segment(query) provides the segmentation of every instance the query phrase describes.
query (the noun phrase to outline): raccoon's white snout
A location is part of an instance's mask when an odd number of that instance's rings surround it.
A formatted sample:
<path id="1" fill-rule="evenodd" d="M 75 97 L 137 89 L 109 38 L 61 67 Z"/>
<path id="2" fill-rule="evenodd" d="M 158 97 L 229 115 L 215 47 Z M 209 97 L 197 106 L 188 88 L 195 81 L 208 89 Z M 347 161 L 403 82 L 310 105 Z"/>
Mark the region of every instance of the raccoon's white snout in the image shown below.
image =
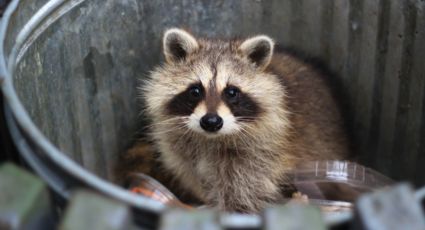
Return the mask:
<path id="1" fill-rule="evenodd" d="M 200 103 L 191 115 L 190 114 L 188 125 L 189 128 L 196 132 L 205 134 L 209 136 L 215 136 L 234 133 L 239 130 L 239 127 L 234 116 L 226 106 L 222 104 L 217 108 L 217 113 L 208 113 L 206 109 L 205 103 Z"/>

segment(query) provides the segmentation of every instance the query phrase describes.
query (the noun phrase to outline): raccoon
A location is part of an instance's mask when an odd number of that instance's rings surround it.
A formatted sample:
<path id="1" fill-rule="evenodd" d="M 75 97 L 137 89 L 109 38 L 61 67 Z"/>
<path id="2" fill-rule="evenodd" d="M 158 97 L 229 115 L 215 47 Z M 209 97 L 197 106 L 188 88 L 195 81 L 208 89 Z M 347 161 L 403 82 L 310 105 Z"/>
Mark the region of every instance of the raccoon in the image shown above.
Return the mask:
<path id="1" fill-rule="evenodd" d="M 182 186 L 208 205 L 224 211 L 250 213 L 255 213 L 271 203 L 277 202 L 282 198 L 279 186 L 287 181 L 286 173 L 300 163 L 310 160 L 322 160 L 343 159 L 349 155 L 348 140 L 340 110 L 332 93 L 325 80 L 326 76 L 312 66 L 288 53 L 275 52 L 275 42 L 267 35 L 260 35 L 241 40 L 228 40 L 195 38 L 191 33 L 174 27 L 165 32 L 163 38 L 163 51 L 165 58 L 165 63 L 154 70 L 140 88 L 140 92 L 146 105 L 145 114 L 152 120 L 150 136 L 153 142 L 153 148 L 160 154 L 158 159 L 166 170 L 175 176 Z"/>

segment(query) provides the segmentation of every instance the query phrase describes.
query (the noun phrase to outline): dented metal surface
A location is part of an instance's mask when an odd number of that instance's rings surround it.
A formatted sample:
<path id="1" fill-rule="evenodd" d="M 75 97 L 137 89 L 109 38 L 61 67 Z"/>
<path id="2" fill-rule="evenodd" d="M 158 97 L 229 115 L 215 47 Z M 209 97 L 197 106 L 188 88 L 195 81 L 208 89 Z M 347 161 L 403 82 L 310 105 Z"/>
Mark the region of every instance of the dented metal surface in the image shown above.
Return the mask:
<path id="1" fill-rule="evenodd" d="M 20 78 L 12 78 L 14 71 L 15 64 L 19 48 L 24 47 L 25 42 L 20 43 L 19 41 L 28 41 L 26 36 L 23 36 L 25 30 L 21 30 L 19 39 L 16 39 L 17 43 L 13 47 L 9 49 L 10 54 L 6 56 L 4 46 L 0 47 L 2 76 L 4 76 L 4 81 L 2 85 L 2 90 L 8 105 L 6 109 L 6 113 L 13 138 L 14 138 L 17 146 L 24 158 L 39 175 L 48 182 L 53 189 L 65 198 L 69 197 L 72 188 L 78 186 L 82 186 L 95 188 L 110 196 L 139 207 L 149 216 L 163 210 L 164 205 L 152 200 L 132 194 L 106 181 L 83 169 L 83 167 L 68 157 L 55 146 L 46 138 L 45 133 L 41 132 L 33 122 L 34 117 L 31 117 L 31 109 L 29 115 L 25 106 L 16 94 L 15 88 L 18 84 L 12 85 L 20 80 Z M 2 40 L 4 40 L 8 27 L 7 20 L 22 3 L 14 0 L 6 13 L 2 28 Z M 52 8 L 41 8 L 45 13 L 38 14 L 38 17 L 46 17 L 60 8 L 55 8 L 61 4 L 51 4 Z M 36 30 L 39 23 L 31 24 L 36 28 L 26 27 L 30 30 Z M 39 20 L 33 18 L 32 22 L 45 22 L 43 19 Z M 42 74 L 39 67 L 34 73 Z M 40 64 L 40 60 L 36 58 L 35 65 Z M 38 95 L 32 98 L 36 100 L 41 99 Z M 25 93 L 31 93 L 26 90 Z M 51 121 L 49 118 L 45 121 Z M 65 2 L 63 1 L 54 1 L 57 2 Z"/>
<path id="2" fill-rule="evenodd" d="M 165 28 L 175 26 L 188 28 L 197 35 L 230 37 L 251 35 L 262 33 L 272 36 L 278 44 L 295 47 L 324 60 L 336 74 L 340 89 L 347 94 L 346 107 L 350 109 L 348 116 L 361 163 L 372 167 L 397 180 L 410 180 L 419 185 L 425 185 L 425 174 L 423 168 L 425 164 L 425 75 L 425 2 L 412 0 L 404 1 L 365 0 L 359 1 L 276 0 L 220 1 L 173 0 L 157 1 L 72 0 L 52 1 L 42 0 L 22 1 L 14 0 L 2 20 L 1 35 L 0 62 L 3 92 L 24 139 L 32 144 L 28 148 L 38 150 L 36 154 L 50 159 L 76 178 L 91 186 L 108 190 L 114 196 L 125 197 L 127 193 L 98 178 L 111 179 L 113 164 L 119 154 L 133 141 L 143 122 L 143 115 L 139 117 L 140 105 L 137 100 L 137 82 L 161 60 L 160 39 Z M 152 209 L 161 210 L 159 206 L 152 205 Z"/>

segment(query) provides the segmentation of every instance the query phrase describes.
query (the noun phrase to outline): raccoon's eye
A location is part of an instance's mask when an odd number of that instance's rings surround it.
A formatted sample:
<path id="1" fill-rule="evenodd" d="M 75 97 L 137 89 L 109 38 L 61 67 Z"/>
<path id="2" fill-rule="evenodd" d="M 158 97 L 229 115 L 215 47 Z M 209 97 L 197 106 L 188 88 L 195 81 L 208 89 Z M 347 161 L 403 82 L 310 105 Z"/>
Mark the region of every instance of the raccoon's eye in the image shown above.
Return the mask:
<path id="1" fill-rule="evenodd" d="M 190 95 L 194 98 L 200 98 L 202 95 L 202 89 L 198 86 L 194 86 L 190 88 L 189 91 Z"/>
<path id="2" fill-rule="evenodd" d="M 225 89 L 225 96 L 230 99 L 232 99 L 237 98 L 237 97 L 239 94 L 239 89 L 235 87 L 229 87 Z"/>

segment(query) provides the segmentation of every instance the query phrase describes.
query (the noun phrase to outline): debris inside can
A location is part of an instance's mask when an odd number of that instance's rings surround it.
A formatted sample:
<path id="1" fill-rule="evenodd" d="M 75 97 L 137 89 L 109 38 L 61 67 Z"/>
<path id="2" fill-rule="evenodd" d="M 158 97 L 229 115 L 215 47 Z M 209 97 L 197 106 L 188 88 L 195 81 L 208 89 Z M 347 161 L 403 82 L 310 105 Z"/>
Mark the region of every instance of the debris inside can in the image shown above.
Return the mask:
<path id="1" fill-rule="evenodd" d="M 132 175 L 132 179 L 129 190 L 134 193 L 136 193 L 155 200 L 168 205 L 188 209 L 193 209 L 193 207 L 182 202 L 170 191 L 164 186 L 153 178 L 145 174 L 138 173 Z"/>
<path id="2" fill-rule="evenodd" d="M 353 208 L 353 203 L 361 194 L 374 191 L 374 190 L 388 186 L 392 184 L 392 180 L 373 170 L 353 162 L 339 161 L 317 161 L 306 163 L 298 167 L 290 173 L 291 187 L 293 190 L 291 197 L 283 200 L 283 203 L 294 202 L 318 207 L 324 213 L 330 213 L 351 212 Z M 171 206 L 175 206 L 187 209 L 192 209 L 197 207 L 182 203 L 176 196 L 160 183 L 150 176 L 140 173 L 134 174 L 129 189 L 130 191 L 150 198 Z"/>

